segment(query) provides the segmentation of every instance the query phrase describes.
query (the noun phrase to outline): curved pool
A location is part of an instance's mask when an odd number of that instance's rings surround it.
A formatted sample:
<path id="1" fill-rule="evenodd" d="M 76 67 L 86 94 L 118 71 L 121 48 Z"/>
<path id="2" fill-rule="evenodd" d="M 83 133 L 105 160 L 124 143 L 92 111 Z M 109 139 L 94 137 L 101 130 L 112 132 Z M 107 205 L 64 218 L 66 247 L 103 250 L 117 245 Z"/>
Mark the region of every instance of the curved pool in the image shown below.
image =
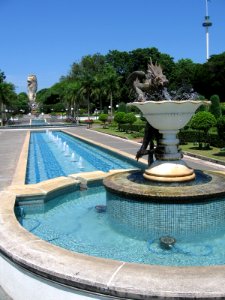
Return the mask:
<path id="1" fill-rule="evenodd" d="M 92 256 L 101 257 L 128 262 L 135 262 L 153 265 L 182 266 L 196 266 L 223 265 L 225 262 L 225 239 L 224 222 L 218 222 L 217 227 L 212 230 L 210 225 L 201 235 L 194 234 L 195 225 L 201 221 L 203 225 L 209 221 L 201 211 L 210 211 L 213 209 L 224 211 L 225 199 L 215 199 L 212 201 L 197 204 L 175 204 L 171 205 L 165 204 L 149 203 L 147 210 L 158 212 L 153 215 L 154 223 L 147 236 L 133 230 L 129 223 L 131 216 L 125 216 L 123 210 L 116 213 L 123 215 L 123 220 L 127 220 L 127 226 L 121 230 L 119 224 L 114 224 L 109 212 L 111 202 L 124 200 L 117 195 L 106 195 L 105 187 L 96 184 L 83 191 L 78 190 L 60 195 L 48 200 L 44 205 L 27 205 L 16 207 L 16 211 L 17 217 L 21 224 L 29 231 L 43 239 L 53 244 L 72 251 L 87 254 Z M 177 228 L 181 228 L 180 223 L 188 214 L 189 222 L 187 226 L 192 226 L 192 231 L 190 230 L 189 238 L 184 234 L 170 231 L 170 235 L 173 233 L 177 243 L 169 250 L 161 247 L 159 237 L 169 234 L 161 229 L 166 228 L 165 224 L 161 224 L 159 215 L 163 215 L 163 219 L 171 219 L 170 227 Z M 139 210 L 142 204 L 138 201 L 131 200 L 133 208 Z M 191 215 L 195 216 L 190 221 Z M 193 212 L 197 207 L 198 211 Z"/>

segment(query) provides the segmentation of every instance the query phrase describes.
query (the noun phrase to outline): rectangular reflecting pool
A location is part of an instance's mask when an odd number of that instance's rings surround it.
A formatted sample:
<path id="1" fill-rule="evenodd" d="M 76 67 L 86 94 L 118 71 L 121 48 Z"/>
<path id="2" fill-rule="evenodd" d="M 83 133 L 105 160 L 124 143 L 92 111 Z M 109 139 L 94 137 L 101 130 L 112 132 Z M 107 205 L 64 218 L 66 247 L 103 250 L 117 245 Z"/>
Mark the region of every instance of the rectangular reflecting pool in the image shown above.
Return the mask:
<path id="1" fill-rule="evenodd" d="M 119 169 L 142 168 L 147 167 L 143 164 L 139 163 L 134 160 L 127 158 L 116 153 L 73 137 L 61 131 L 52 131 L 54 132 L 48 131 L 42 132 L 31 132 L 28 158 L 26 174 L 26 184 L 31 184 L 40 182 L 45 180 L 75 173 L 96 171 L 98 170 L 106 172 L 115 169 Z"/>

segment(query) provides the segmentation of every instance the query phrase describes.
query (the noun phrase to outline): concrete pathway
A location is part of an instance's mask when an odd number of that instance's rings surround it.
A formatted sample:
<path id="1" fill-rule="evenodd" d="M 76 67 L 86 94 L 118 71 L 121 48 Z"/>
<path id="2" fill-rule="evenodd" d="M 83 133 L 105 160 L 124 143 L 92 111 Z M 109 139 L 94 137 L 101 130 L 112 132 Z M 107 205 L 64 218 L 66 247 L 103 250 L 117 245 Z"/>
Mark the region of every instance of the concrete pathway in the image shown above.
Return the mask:
<path id="1" fill-rule="evenodd" d="M 0 133 L 0 191 L 9 185 L 10 185 L 17 165 L 20 154 L 24 141 L 26 135 L 26 131 L 1 130 Z"/>
<path id="2" fill-rule="evenodd" d="M 0 285 L 0 300 L 14 300 L 12 298 L 8 296 L 2 288 Z"/>

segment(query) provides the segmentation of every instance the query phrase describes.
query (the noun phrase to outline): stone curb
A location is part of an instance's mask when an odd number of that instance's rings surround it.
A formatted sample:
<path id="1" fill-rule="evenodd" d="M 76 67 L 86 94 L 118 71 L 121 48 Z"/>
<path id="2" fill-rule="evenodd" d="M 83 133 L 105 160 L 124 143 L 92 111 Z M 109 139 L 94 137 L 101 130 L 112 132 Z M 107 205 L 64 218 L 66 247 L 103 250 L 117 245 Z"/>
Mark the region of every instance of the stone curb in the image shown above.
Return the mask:
<path id="1" fill-rule="evenodd" d="M 196 154 L 189 152 L 183 151 L 183 154 L 191 157 L 197 158 L 202 160 L 207 161 L 218 164 L 223 165 L 225 166 L 225 162 L 220 160 L 215 159 L 206 157 L 206 156 Z"/>

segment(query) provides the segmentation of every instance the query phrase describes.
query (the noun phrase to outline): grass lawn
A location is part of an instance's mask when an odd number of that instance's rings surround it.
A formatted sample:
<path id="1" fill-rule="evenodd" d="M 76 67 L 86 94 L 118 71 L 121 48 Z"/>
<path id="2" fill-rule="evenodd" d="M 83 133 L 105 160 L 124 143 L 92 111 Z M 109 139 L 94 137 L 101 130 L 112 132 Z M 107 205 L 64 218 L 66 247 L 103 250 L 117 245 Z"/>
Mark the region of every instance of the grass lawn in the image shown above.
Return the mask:
<path id="1" fill-rule="evenodd" d="M 189 143 L 185 145 L 180 145 L 180 148 L 185 152 L 189 152 L 195 154 L 205 156 L 214 159 L 218 160 L 223 161 L 225 162 L 225 151 L 220 150 L 220 148 L 212 147 L 211 146 L 209 150 L 205 150 L 203 149 L 201 150 L 196 146 L 192 143 Z"/>
<path id="2" fill-rule="evenodd" d="M 104 128 L 100 127 L 97 127 L 93 128 L 93 130 L 101 132 L 112 135 L 127 139 L 132 140 L 135 138 L 135 134 L 133 133 L 128 133 L 121 131 L 117 131 L 119 130 L 115 127 L 110 127 Z"/>

